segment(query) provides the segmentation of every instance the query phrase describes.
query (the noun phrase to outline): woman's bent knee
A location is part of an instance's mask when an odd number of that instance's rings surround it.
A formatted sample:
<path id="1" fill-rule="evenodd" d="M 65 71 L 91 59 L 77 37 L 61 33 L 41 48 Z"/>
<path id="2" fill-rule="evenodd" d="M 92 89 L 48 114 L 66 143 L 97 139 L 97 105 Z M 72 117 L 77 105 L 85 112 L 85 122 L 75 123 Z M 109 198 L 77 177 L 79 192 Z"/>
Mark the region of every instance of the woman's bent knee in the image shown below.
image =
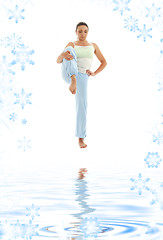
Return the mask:
<path id="1" fill-rule="evenodd" d="M 63 52 L 70 51 L 71 51 L 75 49 L 71 46 L 69 46 L 65 48 Z"/>
<path id="2" fill-rule="evenodd" d="M 71 46 L 69 46 L 65 48 L 63 52 L 70 51 L 70 53 L 74 58 L 76 61 L 77 59 L 76 53 L 73 47 Z"/>

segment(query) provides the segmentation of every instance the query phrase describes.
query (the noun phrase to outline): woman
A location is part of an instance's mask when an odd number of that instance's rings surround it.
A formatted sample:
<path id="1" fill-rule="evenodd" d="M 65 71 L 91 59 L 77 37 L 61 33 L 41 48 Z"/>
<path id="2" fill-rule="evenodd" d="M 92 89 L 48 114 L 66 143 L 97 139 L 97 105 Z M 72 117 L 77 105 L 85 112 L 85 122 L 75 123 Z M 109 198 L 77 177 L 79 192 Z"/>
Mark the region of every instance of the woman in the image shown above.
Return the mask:
<path id="1" fill-rule="evenodd" d="M 65 81 L 70 84 L 69 89 L 72 94 L 76 94 L 76 131 L 75 135 L 79 138 L 79 144 L 80 148 L 85 148 L 88 146 L 84 143 L 84 139 L 86 136 L 86 125 L 87 103 L 87 88 L 88 80 L 89 76 L 94 76 L 100 72 L 106 67 L 107 63 L 98 46 L 94 43 L 90 43 L 86 40 L 89 30 L 88 25 L 84 22 L 79 22 L 76 27 L 76 34 L 78 38 L 76 42 L 69 42 L 66 46 L 64 50 L 57 59 L 57 63 L 62 63 L 62 76 Z M 93 59 L 94 53 L 101 63 L 98 69 L 94 73 L 90 70 Z"/>

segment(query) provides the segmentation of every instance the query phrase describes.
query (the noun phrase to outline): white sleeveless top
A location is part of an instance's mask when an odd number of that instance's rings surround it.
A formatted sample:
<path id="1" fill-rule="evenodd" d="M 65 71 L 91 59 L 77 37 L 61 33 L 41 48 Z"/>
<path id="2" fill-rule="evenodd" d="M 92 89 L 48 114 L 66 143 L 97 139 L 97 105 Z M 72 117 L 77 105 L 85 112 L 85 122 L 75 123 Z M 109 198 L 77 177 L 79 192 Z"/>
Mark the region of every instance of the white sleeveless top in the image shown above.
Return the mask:
<path id="1" fill-rule="evenodd" d="M 85 73 L 86 73 L 87 68 L 88 69 L 90 70 L 92 64 L 94 53 L 94 47 L 92 43 L 90 44 L 92 45 L 86 46 L 81 46 L 75 45 L 75 41 L 74 43 L 74 49 L 77 56 L 77 60 L 78 72 Z"/>

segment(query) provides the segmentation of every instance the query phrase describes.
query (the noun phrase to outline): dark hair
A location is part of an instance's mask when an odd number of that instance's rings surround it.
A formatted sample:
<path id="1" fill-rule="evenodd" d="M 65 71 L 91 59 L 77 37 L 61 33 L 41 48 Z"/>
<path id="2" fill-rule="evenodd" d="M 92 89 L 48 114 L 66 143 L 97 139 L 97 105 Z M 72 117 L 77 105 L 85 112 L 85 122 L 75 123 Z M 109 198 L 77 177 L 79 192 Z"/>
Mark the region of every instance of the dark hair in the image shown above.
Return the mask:
<path id="1" fill-rule="evenodd" d="M 76 26 L 76 32 L 78 27 L 78 26 L 85 25 L 88 29 L 89 31 L 89 29 L 88 25 L 84 22 L 79 22 Z"/>

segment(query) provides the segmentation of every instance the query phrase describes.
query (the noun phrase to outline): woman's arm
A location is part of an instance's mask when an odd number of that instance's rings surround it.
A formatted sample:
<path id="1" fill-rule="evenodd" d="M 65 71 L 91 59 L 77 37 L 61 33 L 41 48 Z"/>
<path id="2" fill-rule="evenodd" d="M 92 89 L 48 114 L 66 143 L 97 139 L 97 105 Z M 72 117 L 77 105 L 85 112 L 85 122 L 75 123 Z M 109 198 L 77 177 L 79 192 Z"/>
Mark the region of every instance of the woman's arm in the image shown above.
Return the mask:
<path id="1" fill-rule="evenodd" d="M 98 59 L 101 63 L 101 64 L 98 69 L 94 72 L 95 75 L 102 71 L 106 66 L 107 64 L 106 60 L 100 50 L 98 46 L 96 45 L 98 44 L 93 43 L 95 50 L 95 52 L 94 52 Z"/>
<path id="2" fill-rule="evenodd" d="M 107 64 L 106 60 L 102 54 L 98 46 L 96 45 L 98 44 L 93 43 L 95 50 L 95 52 L 94 52 L 96 56 L 101 63 L 101 64 L 94 73 L 96 74 L 100 72 L 105 68 Z"/>
<path id="3" fill-rule="evenodd" d="M 58 63 L 62 63 L 64 57 L 65 58 L 68 60 L 71 60 L 73 58 L 72 55 L 66 52 L 62 52 L 58 57 L 56 61 Z M 69 42 L 66 46 L 65 48 L 69 46 L 73 46 L 73 43 L 71 42 Z"/>
<path id="4" fill-rule="evenodd" d="M 64 53 L 62 52 L 58 57 L 56 61 L 58 63 L 62 63 L 64 57 Z"/>

